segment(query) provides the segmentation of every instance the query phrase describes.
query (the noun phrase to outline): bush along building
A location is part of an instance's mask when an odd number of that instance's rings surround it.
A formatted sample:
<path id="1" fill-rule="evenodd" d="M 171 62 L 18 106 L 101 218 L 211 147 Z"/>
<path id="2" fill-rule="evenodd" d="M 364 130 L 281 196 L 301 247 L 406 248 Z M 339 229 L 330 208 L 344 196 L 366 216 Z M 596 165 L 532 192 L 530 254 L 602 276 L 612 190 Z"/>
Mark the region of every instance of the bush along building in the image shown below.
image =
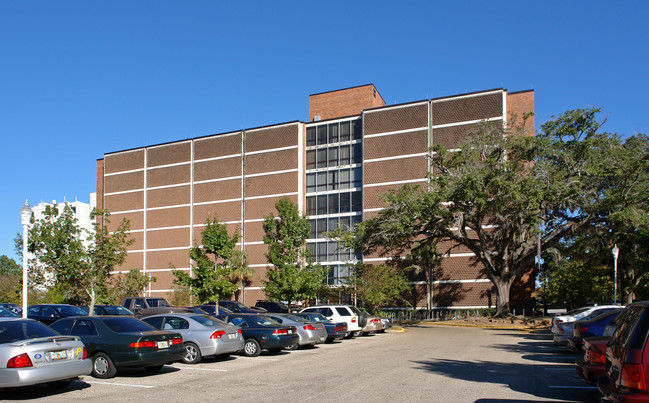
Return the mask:
<path id="1" fill-rule="evenodd" d="M 275 202 L 287 196 L 308 216 L 312 230 L 307 245 L 312 256 L 328 269 L 327 284 L 334 288 L 343 284 L 349 273 L 349 265 L 358 261 L 373 264 L 383 263 L 386 259 L 376 256 L 363 256 L 355 251 L 340 248 L 337 242 L 328 239 L 323 235 L 341 225 L 351 226 L 375 215 L 384 206 L 380 195 L 406 184 L 427 184 L 430 171 L 429 148 L 440 143 L 450 150 L 462 143 L 472 126 L 484 120 L 504 125 L 510 116 L 534 111 L 534 91 L 513 92 L 497 89 L 387 106 L 373 84 L 311 95 L 309 122 L 297 121 L 108 153 L 97 161 L 97 207 L 110 210 L 113 224 L 128 217 L 135 242 L 131 245 L 123 271 L 136 267 L 158 279 L 148 287 L 147 295 L 163 296 L 172 290 L 174 278 L 170 266 L 190 272 L 189 247 L 200 242 L 207 218 L 216 218 L 227 225 L 230 235 L 238 229 L 241 237 L 237 247 L 246 251 L 249 257 L 248 263 L 257 273 L 245 290 L 245 301 L 264 299 L 261 286 L 266 270 L 263 218 L 271 213 L 276 215 Z M 410 304 L 415 307 L 455 308 L 484 308 L 496 305 L 493 287 L 470 251 L 454 247 L 430 280 L 425 272 L 413 274 Z M 531 271 L 512 286 L 512 307 L 528 305 L 535 287 Z M 348 303 L 350 296 L 342 291 L 337 298 Z M 532 135 L 534 126 L 528 122 Z"/>

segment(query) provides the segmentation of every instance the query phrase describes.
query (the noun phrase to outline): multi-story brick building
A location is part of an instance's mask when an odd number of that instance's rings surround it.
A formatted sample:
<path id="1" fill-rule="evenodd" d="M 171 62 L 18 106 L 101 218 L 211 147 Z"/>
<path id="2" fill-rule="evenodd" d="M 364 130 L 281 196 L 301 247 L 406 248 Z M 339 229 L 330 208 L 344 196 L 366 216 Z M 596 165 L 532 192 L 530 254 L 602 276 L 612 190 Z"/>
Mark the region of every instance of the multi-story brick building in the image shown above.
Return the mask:
<path id="1" fill-rule="evenodd" d="M 341 250 L 336 242 L 325 239 L 323 233 L 341 225 L 352 225 L 375 214 L 382 208 L 381 194 L 408 183 L 425 185 L 430 171 L 429 147 L 441 143 L 451 150 L 461 143 L 471 126 L 483 120 L 504 124 L 510 115 L 534 111 L 534 92 L 530 91 L 512 93 L 499 89 L 388 106 L 372 84 L 341 90 L 311 95 L 309 123 L 297 121 L 109 153 L 97 161 L 97 206 L 111 211 L 114 224 L 123 218 L 130 219 L 132 234 L 136 241 L 130 248 L 124 270 L 136 267 L 158 278 L 150 287 L 149 294 L 162 295 L 171 290 L 173 277 L 170 266 L 190 271 L 189 247 L 198 242 L 208 216 L 226 223 L 231 233 L 237 228 L 241 234 L 239 247 L 248 253 L 250 265 L 257 273 L 250 287 L 246 287 L 246 301 L 264 297 L 260 286 L 267 267 L 262 221 L 270 213 L 276 214 L 274 204 L 282 197 L 290 197 L 309 217 L 312 229 L 308 245 L 312 255 L 329 269 L 328 284 L 334 287 L 348 274 L 348 263 L 361 259 L 369 263 L 382 262 L 382 258 Z M 444 260 L 430 287 L 425 272 L 413 279 L 413 305 L 426 306 L 431 302 L 436 307 L 486 307 L 495 303 L 495 293 L 470 252 L 455 247 Z M 517 287 L 519 297 L 530 297 L 534 280 L 527 276 Z M 513 290 L 512 301 L 516 301 L 517 290 Z"/>

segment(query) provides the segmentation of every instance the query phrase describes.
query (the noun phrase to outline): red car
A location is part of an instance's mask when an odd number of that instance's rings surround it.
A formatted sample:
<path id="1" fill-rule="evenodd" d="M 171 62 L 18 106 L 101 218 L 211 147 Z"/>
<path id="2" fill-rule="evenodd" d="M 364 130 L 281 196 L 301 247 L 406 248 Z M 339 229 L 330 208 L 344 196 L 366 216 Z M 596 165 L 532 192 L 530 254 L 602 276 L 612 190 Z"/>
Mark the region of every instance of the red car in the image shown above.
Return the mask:
<path id="1" fill-rule="evenodd" d="M 598 386 L 602 401 L 615 402 L 649 402 L 649 391 L 647 387 L 649 383 L 649 348 L 646 347 L 649 336 L 649 301 L 635 303 L 627 307 L 629 311 L 615 329 L 606 348 L 605 355 L 605 376 L 598 378 Z"/>
<path id="2" fill-rule="evenodd" d="M 589 384 L 596 385 L 598 378 L 605 375 L 605 352 L 607 344 L 610 338 L 609 336 L 603 336 L 584 339 L 581 356 L 576 360 L 576 368 L 577 372 L 582 379 Z"/>

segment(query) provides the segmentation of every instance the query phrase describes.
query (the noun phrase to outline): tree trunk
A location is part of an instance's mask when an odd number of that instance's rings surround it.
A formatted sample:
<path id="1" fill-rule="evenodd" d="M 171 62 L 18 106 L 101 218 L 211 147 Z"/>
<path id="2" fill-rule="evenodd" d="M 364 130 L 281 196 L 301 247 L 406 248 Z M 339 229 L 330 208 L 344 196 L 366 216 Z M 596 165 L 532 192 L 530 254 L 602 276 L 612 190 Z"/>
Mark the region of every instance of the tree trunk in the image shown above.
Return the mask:
<path id="1" fill-rule="evenodd" d="M 94 309 L 96 298 L 94 285 L 92 285 L 91 288 L 90 297 L 89 312 L 89 316 L 94 316 Z"/>
<path id="2" fill-rule="evenodd" d="M 507 317 L 510 313 L 510 309 L 509 305 L 510 299 L 510 290 L 513 280 L 514 279 L 510 279 L 504 280 L 500 278 L 496 277 L 493 281 L 496 288 L 497 296 L 496 306 L 497 310 L 495 316 L 500 317 Z"/>

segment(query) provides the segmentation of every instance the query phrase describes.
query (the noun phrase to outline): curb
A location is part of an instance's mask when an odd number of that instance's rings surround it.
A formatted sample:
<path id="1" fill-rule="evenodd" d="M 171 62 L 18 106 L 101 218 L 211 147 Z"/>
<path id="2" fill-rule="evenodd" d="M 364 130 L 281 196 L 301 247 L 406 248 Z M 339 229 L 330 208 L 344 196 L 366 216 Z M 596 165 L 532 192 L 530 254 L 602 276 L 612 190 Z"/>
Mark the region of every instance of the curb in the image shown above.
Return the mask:
<path id="1" fill-rule="evenodd" d="M 531 333 L 539 333 L 550 329 L 547 327 L 534 328 L 523 326 L 512 326 L 490 325 L 484 325 L 472 324 L 460 323 L 438 322 L 416 321 L 410 322 L 400 322 L 406 324 L 417 325 L 440 326 L 463 327 L 468 327 L 489 329 L 500 330 L 512 330 L 523 331 Z"/>

